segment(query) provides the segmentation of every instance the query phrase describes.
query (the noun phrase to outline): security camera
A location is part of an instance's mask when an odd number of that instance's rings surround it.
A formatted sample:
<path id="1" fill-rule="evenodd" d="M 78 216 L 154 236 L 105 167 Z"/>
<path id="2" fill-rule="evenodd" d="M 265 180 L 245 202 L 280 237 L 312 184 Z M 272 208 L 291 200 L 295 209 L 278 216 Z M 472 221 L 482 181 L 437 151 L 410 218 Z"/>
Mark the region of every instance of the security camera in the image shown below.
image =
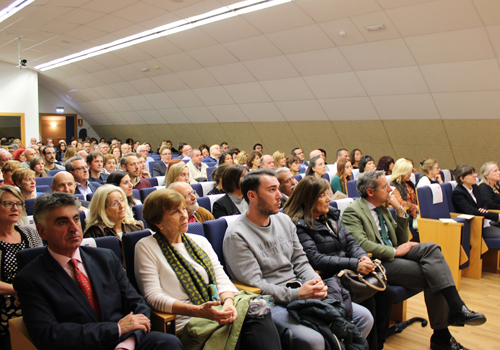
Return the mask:
<path id="1" fill-rule="evenodd" d="M 26 59 L 20 59 L 20 67 L 26 67 L 27 61 Z"/>

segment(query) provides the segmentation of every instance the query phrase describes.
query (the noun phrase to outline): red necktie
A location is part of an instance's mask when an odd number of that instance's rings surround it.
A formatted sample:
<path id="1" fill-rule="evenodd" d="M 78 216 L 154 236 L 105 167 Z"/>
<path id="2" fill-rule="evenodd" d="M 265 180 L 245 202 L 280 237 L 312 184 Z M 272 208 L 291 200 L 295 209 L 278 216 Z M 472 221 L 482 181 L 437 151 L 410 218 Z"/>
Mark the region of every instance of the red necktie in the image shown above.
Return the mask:
<path id="1" fill-rule="evenodd" d="M 70 263 L 73 267 L 74 273 L 78 284 L 80 288 L 84 294 L 99 318 L 99 307 L 97 299 L 93 292 L 91 284 L 89 278 L 80 271 L 77 266 L 78 262 L 76 259 L 70 259 Z"/>

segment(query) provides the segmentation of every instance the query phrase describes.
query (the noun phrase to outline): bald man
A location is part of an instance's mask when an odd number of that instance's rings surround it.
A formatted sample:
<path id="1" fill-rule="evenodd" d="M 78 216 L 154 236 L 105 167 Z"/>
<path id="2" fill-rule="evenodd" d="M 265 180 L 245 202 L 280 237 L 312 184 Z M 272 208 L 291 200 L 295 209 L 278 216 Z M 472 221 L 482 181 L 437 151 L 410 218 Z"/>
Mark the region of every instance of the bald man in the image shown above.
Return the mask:
<path id="1" fill-rule="evenodd" d="M 261 164 L 261 168 L 266 168 L 271 170 L 275 170 L 274 161 L 273 157 L 270 155 L 263 155 L 260 160 Z"/>
<path id="2" fill-rule="evenodd" d="M 220 146 L 217 144 L 215 144 L 210 147 L 210 156 L 207 157 L 202 160 L 203 163 L 207 163 L 218 162 L 221 152 Z"/>
<path id="3" fill-rule="evenodd" d="M 76 187 L 76 183 L 72 174 L 66 171 L 61 171 L 54 175 L 52 182 L 52 187 L 51 185 L 52 192 L 64 192 L 73 195 L 75 191 Z M 79 210 L 84 210 L 89 207 L 90 201 L 80 200 L 80 206 Z"/>
<path id="4" fill-rule="evenodd" d="M 215 219 L 211 212 L 202 207 L 201 208 L 197 202 L 195 190 L 188 184 L 184 182 L 174 182 L 167 188 L 175 190 L 185 197 L 186 201 L 186 208 L 188 212 L 188 223 L 197 222 L 202 222 Z"/>

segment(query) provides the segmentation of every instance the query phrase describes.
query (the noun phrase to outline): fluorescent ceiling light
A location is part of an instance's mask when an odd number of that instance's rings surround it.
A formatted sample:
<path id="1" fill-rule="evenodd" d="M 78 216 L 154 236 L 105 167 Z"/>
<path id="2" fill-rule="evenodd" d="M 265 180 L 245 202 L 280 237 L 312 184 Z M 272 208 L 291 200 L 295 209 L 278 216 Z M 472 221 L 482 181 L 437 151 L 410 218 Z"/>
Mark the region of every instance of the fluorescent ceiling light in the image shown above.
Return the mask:
<path id="1" fill-rule="evenodd" d="M 1 22 L 5 20 L 19 11 L 31 3 L 36 0 L 16 0 L 5 8 L 0 11 L 0 22 Z"/>
<path id="2" fill-rule="evenodd" d="M 36 66 L 33 68 L 43 71 L 66 65 L 75 62 L 99 55 L 117 50 L 143 42 L 169 35 L 200 26 L 229 18 L 239 15 L 255 11 L 293 1 L 294 0 L 248 0 L 227 6 L 199 15 L 171 23 L 108 43 L 98 46 L 73 54 L 42 64 Z"/>

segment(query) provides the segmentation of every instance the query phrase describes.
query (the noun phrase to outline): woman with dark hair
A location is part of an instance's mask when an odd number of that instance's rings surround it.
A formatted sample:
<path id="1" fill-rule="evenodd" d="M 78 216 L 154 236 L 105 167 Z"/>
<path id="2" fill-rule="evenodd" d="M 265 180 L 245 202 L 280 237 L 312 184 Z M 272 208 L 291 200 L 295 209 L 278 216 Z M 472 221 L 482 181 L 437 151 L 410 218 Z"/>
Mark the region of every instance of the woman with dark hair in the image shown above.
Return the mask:
<path id="1" fill-rule="evenodd" d="M 248 209 L 248 204 L 243 198 L 240 187 L 241 178 L 249 171 L 246 168 L 240 165 L 236 165 L 234 166 L 230 166 L 223 171 L 222 178 L 222 186 L 226 194 L 226 195 L 217 200 L 214 204 L 212 213 L 216 219 L 222 216 L 240 214 Z"/>
<path id="2" fill-rule="evenodd" d="M 299 174 L 301 161 L 299 157 L 295 155 L 288 155 L 286 159 L 286 165 L 290 170 L 290 171 L 293 175 L 297 175 Z"/>
<path id="3" fill-rule="evenodd" d="M 233 152 L 231 151 L 226 151 L 221 154 L 219 158 L 218 163 L 219 167 L 222 164 L 233 164 Z"/>
<path id="4" fill-rule="evenodd" d="M 142 239 L 137 243 L 135 251 L 135 274 L 140 291 L 151 308 L 158 311 L 178 314 L 175 324 L 176 332 L 184 328 L 183 332 L 178 332 L 185 348 L 190 348 L 200 338 L 205 336 L 214 342 L 213 348 L 222 348 L 240 350 L 275 350 L 281 348 L 278 334 L 270 313 L 260 318 L 250 318 L 247 314 L 251 297 L 239 293 L 226 274 L 218 258 L 209 241 L 203 236 L 188 233 L 188 215 L 184 196 L 172 189 L 163 189 L 155 191 L 147 197 L 144 203 L 143 216 L 154 235 Z"/>
<path id="5" fill-rule="evenodd" d="M 296 187 L 283 209 L 283 213 L 287 214 L 295 224 L 297 228 L 297 234 L 307 256 L 313 268 L 320 271 L 324 279 L 336 276 L 342 269 L 349 269 L 365 275 L 373 271 L 374 267 L 373 263 L 366 253 L 344 227 L 340 219 L 340 212 L 336 209 L 329 206 L 330 198 L 328 194 L 329 184 L 313 177 L 306 177 L 296 185 Z M 395 294 L 388 285 L 384 292 L 379 292 L 359 305 L 352 303 L 354 321 L 358 320 L 357 326 L 361 329 L 361 325 L 367 313 L 363 306 L 368 309 L 374 318 L 373 327 L 362 331 L 368 341 L 370 350 L 379 350 L 383 348 L 387 332 Z"/>
<path id="6" fill-rule="evenodd" d="M 216 185 L 212 190 L 208 192 L 208 195 L 220 194 L 224 194 L 225 192 L 222 187 L 222 175 L 224 171 L 227 167 L 231 166 L 231 164 L 223 164 L 221 165 L 215 169 L 213 171 L 211 175 L 212 180 L 215 181 Z"/>
<path id="7" fill-rule="evenodd" d="M 34 156 L 29 162 L 31 171 L 32 169 L 36 173 L 35 177 L 47 177 L 49 176 L 44 169 L 45 162 L 44 159 L 40 156 Z"/>
<path id="8" fill-rule="evenodd" d="M 392 174 L 392 170 L 394 166 L 394 162 L 395 163 L 393 158 L 389 156 L 382 156 L 379 160 L 378 164 L 377 165 L 376 170 L 384 170 L 386 175 L 390 175 Z"/>
<path id="9" fill-rule="evenodd" d="M 374 158 L 368 155 L 366 155 L 362 157 L 359 162 L 359 173 L 362 173 L 366 171 L 374 171 L 376 168 L 375 161 L 374 163 Z"/>
<path id="10" fill-rule="evenodd" d="M 247 158 L 247 167 L 249 171 L 255 170 L 260 168 L 260 160 L 262 156 L 263 155 L 259 152 L 254 150 L 255 151 L 250 152 L 249 156 Z"/>
<path id="11" fill-rule="evenodd" d="M 339 191 L 347 195 L 347 181 L 352 180 L 352 166 L 350 160 L 343 158 L 337 161 L 337 174 L 333 178 L 331 182 L 331 188 L 334 194 Z"/>
<path id="12" fill-rule="evenodd" d="M 204 144 L 203 144 L 199 146 L 199 149 L 203 157 L 204 158 L 208 157 L 210 154 L 210 153 L 208 145 Z"/>
<path id="13" fill-rule="evenodd" d="M 311 159 L 308 167 L 305 174 L 307 176 L 313 176 L 318 179 L 323 177 L 322 176 L 326 173 L 326 165 L 324 160 L 322 157 L 318 156 Z"/>
<path id="14" fill-rule="evenodd" d="M 362 152 L 358 149 L 353 149 L 350 154 L 350 160 L 352 164 L 352 168 L 354 169 L 358 169 L 359 167 L 359 163 L 361 159 L 363 156 Z"/>
<path id="15" fill-rule="evenodd" d="M 479 188 L 476 184 L 477 176 L 475 170 L 471 165 L 459 164 L 454 171 L 454 176 L 457 182 L 457 185 L 453 191 L 452 197 L 453 203 L 457 212 L 478 216 L 482 216 L 485 217 L 486 225 L 483 229 L 483 237 L 492 238 L 500 238 L 500 232 L 499 213 L 488 212 L 488 208 L 483 201 Z"/>
<path id="16" fill-rule="evenodd" d="M 134 205 L 141 204 L 140 200 L 133 197 L 133 185 L 130 178 L 129 174 L 123 171 L 115 171 L 109 175 L 106 181 L 107 184 L 111 184 L 120 187 L 124 192 L 126 196 L 129 207 L 133 207 Z"/>
<path id="17" fill-rule="evenodd" d="M 64 155 L 66 151 L 67 147 L 66 143 L 63 141 L 57 145 L 56 155 L 56 159 L 57 161 L 61 161 L 64 159 Z"/>

